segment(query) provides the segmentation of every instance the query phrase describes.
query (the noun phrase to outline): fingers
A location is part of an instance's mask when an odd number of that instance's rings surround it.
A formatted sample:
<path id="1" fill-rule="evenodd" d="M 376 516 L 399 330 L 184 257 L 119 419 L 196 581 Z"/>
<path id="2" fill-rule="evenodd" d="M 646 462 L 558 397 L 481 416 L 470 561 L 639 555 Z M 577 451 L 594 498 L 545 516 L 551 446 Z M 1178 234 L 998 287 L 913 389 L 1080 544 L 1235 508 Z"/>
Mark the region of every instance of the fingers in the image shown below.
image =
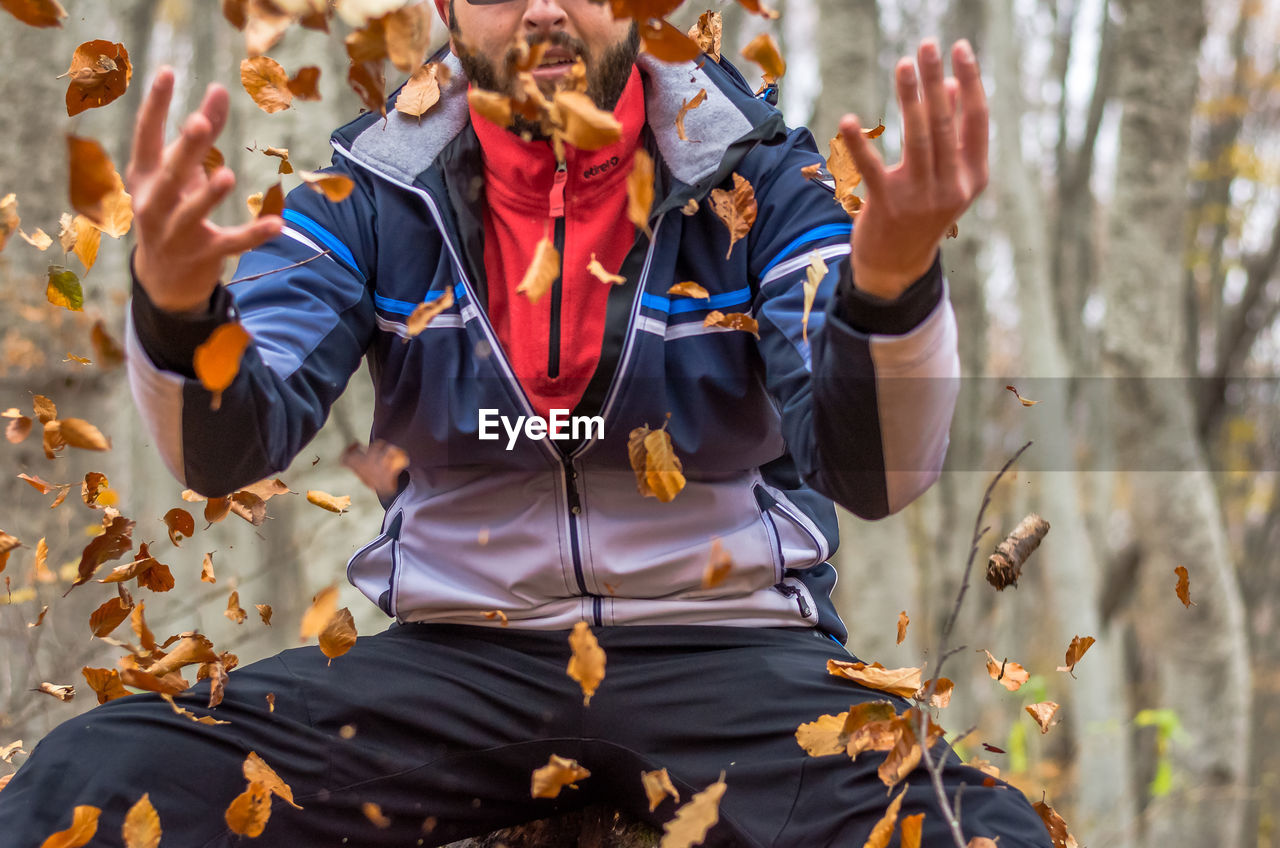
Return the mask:
<path id="1" fill-rule="evenodd" d="M 232 227 L 212 227 L 216 235 L 213 244 L 214 249 L 221 257 L 248 251 L 279 235 L 283 228 L 283 220 L 280 216 L 268 215 L 248 223 Z"/>
<path id="2" fill-rule="evenodd" d="M 933 154 L 929 128 L 929 116 L 926 104 L 921 98 L 915 66 L 910 58 L 902 58 L 894 69 L 904 127 L 903 166 L 912 181 L 921 188 L 927 188 L 934 183 Z"/>
<path id="3" fill-rule="evenodd" d="M 930 38 L 923 41 L 919 49 L 919 63 L 923 86 L 924 101 L 928 117 L 931 150 L 933 155 L 933 176 L 938 186 L 946 190 L 956 184 L 958 157 L 954 111 L 950 107 L 941 53 L 936 39 Z"/>
<path id="4" fill-rule="evenodd" d="M 885 175 L 883 162 L 864 135 L 858 118 L 851 114 L 844 117 L 839 126 L 839 131 L 861 175 L 867 191 L 868 200 L 883 196 Z"/>
<path id="5" fill-rule="evenodd" d="M 183 125 L 180 136 L 171 146 L 165 156 L 161 166 L 162 171 L 153 189 L 153 202 L 158 209 L 172 208 L 177 202 L 182 188 L 187 184 L 194 169 L 202 167 L 201 163 L 216 136 L 214 120 L 218 121 L 217 131 L 225 124 L 228 96 L 225 88 L 211 84 L 198 111 L 188 116 Z"/>
<path id="6" fill-rule="evenodd" d="M 134 178 L 150 172 L 158 166 L 164 147 L 164 128 L 172 92 L 174 79 L 172 69 L 167 66 L 161 66 L 139 111 L 136 123 L 130 162 L 126 173 Z"/>
<path id="7" fill-rule="evenodd" d="M 959 136 L 963 165 L 970 177 L 971 185 L 978 190 L 986 186 L 988 177 L 988 152 L 989 118 L 988 106 L 979 68 L 970 45 L 966 40 L 961 40 L 953 47 L 952 58 L 958 82 L 960 103 L 962 114 Z"/>
<path id="8" fill-rule="evenodd" d="M 198 225 L 226 196 L 235 183 L 234 173 L 229 169 L 221 166 L 199 189 L 184 196 L 180 203 L 170 216 L 167 226 L 167 234 L 171 237 L 184 232 L 194 225 Z M 199 250 L 198 246 L 192 245 L 194 249 Z"/>

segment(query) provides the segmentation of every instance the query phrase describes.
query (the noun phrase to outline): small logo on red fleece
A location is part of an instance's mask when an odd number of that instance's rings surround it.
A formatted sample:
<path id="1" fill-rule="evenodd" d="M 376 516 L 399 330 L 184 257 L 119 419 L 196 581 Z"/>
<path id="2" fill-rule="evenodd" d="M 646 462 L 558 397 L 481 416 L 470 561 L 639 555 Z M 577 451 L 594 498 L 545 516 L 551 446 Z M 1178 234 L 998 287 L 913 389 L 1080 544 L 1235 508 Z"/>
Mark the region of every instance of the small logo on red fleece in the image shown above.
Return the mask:
<path id="1" fill-rule="evenodd" d="M 584 179 L 589 179 L 606 173 L 616 167 L 620 162 L 619 157 L 614 156 L 609 159 L 588 168 L 583 172 Z"/>

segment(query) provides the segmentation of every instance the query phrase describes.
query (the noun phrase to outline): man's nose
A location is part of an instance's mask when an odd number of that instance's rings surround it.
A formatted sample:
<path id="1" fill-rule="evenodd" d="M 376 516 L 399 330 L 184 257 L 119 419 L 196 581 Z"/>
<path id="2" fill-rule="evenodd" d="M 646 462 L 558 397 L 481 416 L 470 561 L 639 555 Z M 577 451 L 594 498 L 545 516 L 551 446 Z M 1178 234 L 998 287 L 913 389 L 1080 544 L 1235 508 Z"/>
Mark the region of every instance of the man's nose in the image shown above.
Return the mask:
<path id="1" fill-rule="evenodd" d="M 549 34 L 563 29 L 565 24 L 566 16 L 559 0 L 529 0 L 523 20 L 526 34 Z"/>

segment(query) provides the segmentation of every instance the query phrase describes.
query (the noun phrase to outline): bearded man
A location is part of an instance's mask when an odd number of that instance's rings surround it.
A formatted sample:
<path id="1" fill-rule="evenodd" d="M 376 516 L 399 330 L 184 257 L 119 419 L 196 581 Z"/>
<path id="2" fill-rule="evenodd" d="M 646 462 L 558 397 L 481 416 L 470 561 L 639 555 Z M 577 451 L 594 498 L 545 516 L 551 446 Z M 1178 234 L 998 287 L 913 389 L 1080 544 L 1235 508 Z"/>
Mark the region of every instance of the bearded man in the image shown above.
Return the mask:
<path id="1" fill-rule="evenodd" d="M 150 693 L 116 699 L 53 730 L 0 796 L 0 829 L 9 845 L 33 848 L 67 823 L 75 805 L 95 805 L 106 842 L 144 791 L 160 815 L 166 844 L 206 848 L 241 844 L 222 812 L 247 790 L 243 765 L 252 751 L 291 788 L 293 804 L 275 801 L 261 841 L 275 847 L 436 845 L 591 803 L 606 803 L 660 825 L 675 814 L 673 797 L 651 810 L 639 775 L 665 768 L 682 801 L 724 779 L 717 820 L 703 845 L 861 846 L 889 805 L 876 754 L 811 756 L 795 740 L 798 725 L 884 699 L 900 714 L 908 702 L 828 674 L 828 660 L 852 661 L 831 597 L 837 502 L 867 520 L 897 512 L 931 484 L 941 469 L 957 388 L 956 330 L 938 255 L 941 239 L 987 183 L 987 111 L 979 71 L 967 42 L 952 48 L 953 80 L 932 38 L 894 69 L 904 123 L 904 161 L 886 168 L 849 115 L 840 130 L 867 189 L 855 228 L 824 180 L 805 177 L 823 162 L 808 130 L 790 128 L 723 58 L 669 65 L 639 51 L 636 25 L 591 0 L 434 0 L 453 37 L 437 59 L 453 73 L 425 117 L 365 114 L 333 133 L 333 171 L 354 180 L 353 194 L 336 204 L 305 188 L 290 192 L 283 215 L 225 228 L 207 220 L 234 182 L 226 167 L 205 176 L 200 162 L 227 120 L 227 91 L 213 85 L 174 143 L 162 143 L 174 74 L 162 68 L 141 111 L 127 178 L 137 216 L 128 365 L 135 399 L 164 459 L 186 487 L 221 496 L 289 467 L 365 357 L 377 392 L 371 438 L 401 447 L 409 456 L 379 534 L 349 561 L 348 579 L 396 622 L 330 663 L 314 646 L 291 650 L 231 672 L 222 703 L 210 711 L 205 683 L 177 698 L 183 708 L 230 723 L 198 725 Z M 530 78 L 545 99 L 585 76 L 587 96 L 617 121 L 616 139 L 588 151 L 566 143 L 538 117 L 495 122 L 475 109 L 467 91 L 485 89 L 537 101 L 518 68 L 537 59 Z M 997 838 L 1002 848 L 1051 844 L 1023 795 L 950 757 L 942 776 L 949 797 L 963 789 L 963 837 Z M 217 404 L 192 371 L 193 351 L 218 327 L 236 320 L 253 340 Z M 925 846 L 954 841 L 927 774 L 906 774 L 899 816 L 922 813 Z M 565 673 L 571 631 L 585 622 L 608 658 L 603 679 L 581 685 Z M 591 772 L 553 799 L 531 798 L 529 776 L 556 754 Z M 748 232 L 732 232 L 712 209 L 713 191 L 750 187 L 758 215 Z M 645 155 L 654 163 L 654 202 L 639 223 L 629 215 L 628 179 Z M 552 278 L 544 294 L 521 285 L 531 264 L 549 260 Z M 424 302 L 442 307 L 424 330 L 410 332 L 406 319 Z M 226 256 L 243 251 L 235 286 L 218 285 Z M 559 428 L 568 415 L 599 424 L 580 432 Z M 675 118 L 702 91 L 707 100 L 685 115 L 683 139 Z M 707 580 L 712 557 L 732 566 Z"/>

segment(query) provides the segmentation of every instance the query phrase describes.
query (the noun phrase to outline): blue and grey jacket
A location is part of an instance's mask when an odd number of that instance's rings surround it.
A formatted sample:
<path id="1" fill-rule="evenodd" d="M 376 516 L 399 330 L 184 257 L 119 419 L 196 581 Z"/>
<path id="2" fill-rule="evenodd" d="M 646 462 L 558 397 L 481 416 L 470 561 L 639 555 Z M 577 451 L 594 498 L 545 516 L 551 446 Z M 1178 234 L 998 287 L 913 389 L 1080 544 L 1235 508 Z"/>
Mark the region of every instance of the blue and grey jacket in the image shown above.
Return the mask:
<path id="1" fill-rule="evenodd" d="M 242 257 L 235 276 L 263 275 L 218 291 L 205 316 L 174 316 L 154 308 L 136 283 L 128 335 L 130 379 L 136 400 L 169 468 L 187 487 L 220 496 L 287 468 L 319 428 L 363 358 L 377 390 L 371 437 L 402 447 L 411 458 L 377 536 L 350 558 L 347 576 L 369 598 L 398 620 L 498 625 L 484 613 L 501 609 L 514 627 L 559 629 L 584 619 L 595 625 L 666 623 L 817 627 L 843 641 L 847 634 L 830 601 L 838 536 L 833 501 L 870 520 L 901 510 L 936 479 L 944 459 L 957 388 L 956 326 L 939 264 L 892 303 L 868 297 L 851 286 L 849 259 L 851 223 L 825 183 L 804 178 L 800 169 L 822 161 L 808 130 L 788 130 L 778 110 L 757 98 L 729 63 L 671 65 L 640 56 L 648 112 L 644 143 L 658 164 L 650 238 L 640 231 L 610 297 L 600 364 L 574 416 L 602 416 L 604 431 L 576 441 L 478 439 L 481 409 L 511 418 L 534 415 L 486 316 L 479 153 L 466 102 L 466 80 L 455 58 L 440 102 L 421 121 L 396 113 L 363 115 L 332 134 L 333 171 L 350 176 L 357 188 L 338 204 L 302 186 L 287 195 L 284 233 Z M 670 504 L 641 496 L 627 455 L 628 434 L 636 427 L 666 425 L 688 483 Z M 219 323 L 238 319 L 254 339 L 217 411 L 190 366 L 192 351 Z M 713 187 L 731 186 L 735 171 L 753 184 L 760 214 L 727 261 L 730 233 L 705 201 Z M 405 330 L 406 315 L 450 289 L 456 302 L 415 337 Z M 804 281 L 814 252 L 828 262 L 803 338 Z M 758 321 L 759 335 L 703 325 L 709 310 L 747 313 Z M 734 563 L 726 579 L 705 589 L 703 573 L 717 538 Z M 701 89 L 709 99 L 684 119 L 690 142 L 677 138 L 676 112 Z M 710 291 L 709 300 L 670 297 L 670 286 L 694 279 Z"/>

